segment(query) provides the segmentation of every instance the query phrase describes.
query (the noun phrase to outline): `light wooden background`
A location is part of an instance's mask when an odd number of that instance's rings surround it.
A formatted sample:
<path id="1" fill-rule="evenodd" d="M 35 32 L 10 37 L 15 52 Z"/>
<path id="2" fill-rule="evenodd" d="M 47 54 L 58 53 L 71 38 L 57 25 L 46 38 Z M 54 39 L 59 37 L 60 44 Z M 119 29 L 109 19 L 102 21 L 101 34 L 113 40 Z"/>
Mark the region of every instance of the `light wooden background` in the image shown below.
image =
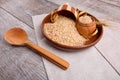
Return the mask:
<path id="1" fill-rule="evenodd" d="M 105 70 L 110 70 L 111 77 L 113 74 L 113 79 L 116 80 L 120 80 L 120 35 L 120 0 L 0 0 L 0 80 L 47 80 L 52 79 L 48 77 L 55 77 L 53 73 L 53 76 L 48 76 L 50 75 L 45 67 L 44 63 L 42 58 L 34 52 L 24 47 L 18 47 L 12 46 L 6 43 L 3 38 L 4 36 L 5 31 L 15 26 L 18 26 L 26 30 L 29 35 L 30 39 L 31 40 L 36 43 L 38 43 L 37 42 L 31 16 L 38 15 L 49 12 L 53 9 L 66 2 L 68 2 L 73 6 L 77 7 L 80 9 L 88 11 L 99 19 L 108 23 L 109 26 L 106 28 L 104 28 L 104 35 L 101 41 L 93 47 L 97 50 L 92 52 L 96 52 L 100 57 L 99 61 L 100 60 L 102 59 L 103 63 L 107 63 L 110 67 L 111 68 L 107 69 L 109 67 L 104 65 Z M 102 80 L 110 79 L 110 76 L 109 76 L 105 74 L 108 71 L 104 71 L 103 75 L 101 79 Z M 84 79 L 82 78 L 84 77 L 80 78 L 84 80 L 93 80 L 89 74 L 86 74 Z M 58 78 L 59 76 L 55 76 L 59 79 L 57 80 L 63 80 L 61 79 L 63 78 Z M 103 69 L 102 65 L 99 65 L 99 69 L 101 66 Z M 72 76 L 71 74 L 67 77 Z M 85 55 L 87 56 L 91 55 L 89 54 L 90 55 Z M 95 77 L 97 77 L 96 74 Z M 88 72 L 90 71 L 89 69 Z M 96 79 L 98 78 L 93 78 Z"/>

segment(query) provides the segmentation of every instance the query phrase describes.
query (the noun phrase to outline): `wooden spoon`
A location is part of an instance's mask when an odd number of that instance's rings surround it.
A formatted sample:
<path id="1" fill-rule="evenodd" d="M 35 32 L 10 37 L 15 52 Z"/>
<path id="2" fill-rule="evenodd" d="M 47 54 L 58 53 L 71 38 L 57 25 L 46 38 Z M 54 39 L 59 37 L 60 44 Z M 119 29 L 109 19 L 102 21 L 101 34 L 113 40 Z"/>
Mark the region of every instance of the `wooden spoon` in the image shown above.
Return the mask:
<path id="1" fill-rule="evenodd" d="M 4 39 L 9 43 L 9 44 L 21 46 L 28 46 L 32 48 L 37 51 L 38 51 L 39 54 L 43 56 L 43 57 L 47 59 L 61 68 L 65 70 L 66 69 L 69 67 L 69 63 L 61 58 L 46 50 L 33 43 L 29 40 L 27 35 L 25 31 L 23 29 L 19 28 L 13 28 L 9 30 L 5 33 Z"/>

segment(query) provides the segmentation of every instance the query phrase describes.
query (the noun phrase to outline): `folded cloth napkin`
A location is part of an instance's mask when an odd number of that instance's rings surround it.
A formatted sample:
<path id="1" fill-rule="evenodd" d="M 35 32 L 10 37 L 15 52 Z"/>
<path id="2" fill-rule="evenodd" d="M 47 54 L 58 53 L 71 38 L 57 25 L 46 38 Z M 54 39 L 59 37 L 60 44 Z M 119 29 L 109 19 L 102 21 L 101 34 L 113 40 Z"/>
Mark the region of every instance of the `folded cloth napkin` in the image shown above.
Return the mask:
<path id="1" fill-rule="evenodd" d="M 110 68 L 108 67 L 110 66 L 106 66 L 106 63 L 98 52 L 94 46 L 84 49 L 80 49 L 79 51 L 64 51 L 56 48 L 51 45 L 49 45 L 47 41 L 42 35 L 40 27 L 42 21 L 47 14 L 41 14 L 43 15 L 32 16 L 33 24 L 34 24 L 35 34 L 37 39 L 38 45 L 49 51 L 62 58 L 69 62 L 70 64 L 69 68 L 67 70 L 63 70 L 50 62 L 43 58 L 43 60 L 45 67 L 49 80 L 82 80 L 86 79 L 84 80 L 89 80 L 90 77 L 92 79 L 90 80 L 95 80 L 95 75 L 98 74 L 97 78 L 96 79 L 101 78 L 101 75 L 103 75 L 103 73 L 99 71 L 103 71 L 105 70 L 106 72 L 106 67 Z M 107 74 L 112 73 L 108 71 L 108 72 L 105 73 Z M 87 78 L 84 76 L 88 76 Z M 102 68 L 101 66 L 102 64 Z"/>

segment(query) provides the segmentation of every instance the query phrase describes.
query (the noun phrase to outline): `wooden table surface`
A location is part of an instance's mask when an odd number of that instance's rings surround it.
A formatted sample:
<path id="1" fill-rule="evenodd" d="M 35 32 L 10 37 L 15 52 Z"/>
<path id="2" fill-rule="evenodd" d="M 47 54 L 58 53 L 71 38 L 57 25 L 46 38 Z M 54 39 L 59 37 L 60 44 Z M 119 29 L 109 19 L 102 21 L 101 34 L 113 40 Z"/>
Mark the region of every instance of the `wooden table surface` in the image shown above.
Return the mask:
<path id="1" fill-rule="evenodd" d="M 27 48 L 23 47 L 18 47 L 9 45 L 9 44 L 4 41 L 4 32 L 13 27 L 18 26 L 26 30 L 29 35 L 31 41 L 35 42 L 33 43 L 37 43 L 37 42 L 31 16 L 38 15 L 49 12 L 53 9 L 64 3 L 68 2 L 73 6 L 77 7 L 82 10 L 85 10 L 92 14 L 102 21 L 105 21 L 108 25 L 109 26 L 104 28 L 104 34 L 102 40 L 94 46 L 97 52 L 102 58 L 111 68 L 107 69 L 111 71 L 110 75 L 113 75 L 114 79 L 115 80 L 120 80 L 120 35 L 120 0 L 68 0 L 70 1 L 64 0 L 0 0 L 0 80 L 50 80 L 49 75 L 48 77 L 49 74 L 45 68 L 45 66 L 43 60 L 40 55 L 34 54 L 36 53 L 32 51 Z M 106 80 L 106 78 L 109 80 L 114 80 L 109 78 L 111 78 L 111 76 L 106 75 L 106 71 L 102 71 L 104 72 L 102 77 L 101 80 Z M 95 78 L 91 78 L 91 76 L 85 76 L 85 79 L 81 78 L 81 80 L 97 80 L 96 75 Z M 104 68 L 102 66 L 102 65 L 98 67 Z M 58 80 L 62 80 L 62 77 L 61 79 L 59 78 Z M 71 76 L 73 75 L 67 75 L 69 76 L 67 77 Z M 91 55 L 90 53 L 88 56 Z"/>

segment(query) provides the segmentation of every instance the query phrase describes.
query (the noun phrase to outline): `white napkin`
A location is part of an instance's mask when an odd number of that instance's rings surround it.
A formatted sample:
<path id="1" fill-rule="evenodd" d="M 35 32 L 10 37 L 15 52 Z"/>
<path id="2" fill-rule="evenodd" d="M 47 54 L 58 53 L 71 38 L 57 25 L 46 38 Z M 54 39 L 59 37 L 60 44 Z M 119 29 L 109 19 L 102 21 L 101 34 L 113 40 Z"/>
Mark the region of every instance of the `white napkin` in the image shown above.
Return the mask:
<path id="1" fill-rule="evenodd" d="M 47 14 L 44 14 L 35 16 L 32 17 L 35 30 L 35 32 L 37 39 L 38 45 L 49 51 L 62 58 L 70 63 L 70 65 L 68 69 L 67 70 L 63 70 L 50 62 L 43 58 L 44 66 L 45 64 L 45 69 L 46 69 L 49 80 L 103 80 L 103 75 L 104 77 L 104 79 L 108 79 L 108 77 L 109 75 L 109 80 L 113 80 L 114 78 L 112 74 L 111 73 L 117 74 L 114 71 L 99 53 L 94 46 L 84 49 L 80 49 L 80 50 L 75 52 L 74 50 L 73 52 L 67 51 L 63 51 L 56 48 L 48 44 L 47 40 L 42 36 L 41 30 L 40 28 L 41 22 L 43 19 Z M 104 76 L 104 70 L 105 72 L 105 73 L 107 76 Z M 115 74 L 114 76 L 116 76 Z"/>

